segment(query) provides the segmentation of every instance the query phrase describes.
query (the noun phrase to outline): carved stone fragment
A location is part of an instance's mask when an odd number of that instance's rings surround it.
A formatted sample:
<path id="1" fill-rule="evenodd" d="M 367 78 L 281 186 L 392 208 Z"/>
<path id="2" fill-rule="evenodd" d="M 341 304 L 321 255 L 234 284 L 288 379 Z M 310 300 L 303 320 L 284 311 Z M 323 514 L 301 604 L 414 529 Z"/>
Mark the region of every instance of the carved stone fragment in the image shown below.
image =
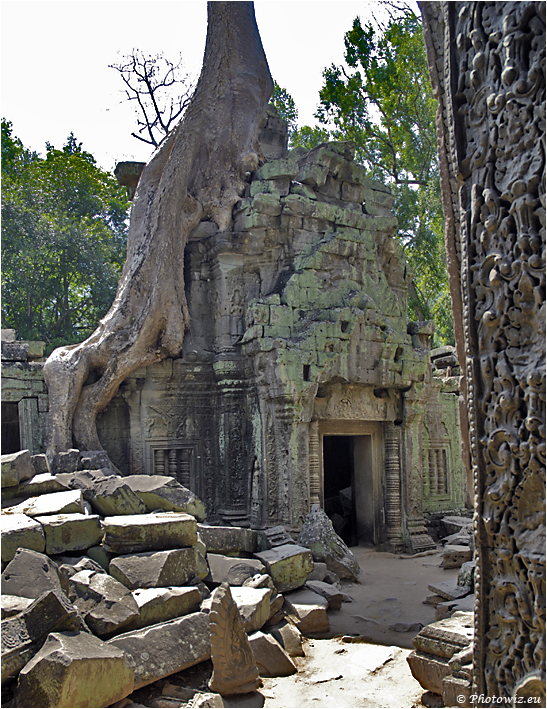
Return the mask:
<path id="1" fill-rule="evenodd" d="M 228 583 L 224 583 L 213 593 L 211 608 L 209 615 L 209 625 L 211 637 L 211 657 L 213 664 L 213 674 L 209 683 L 209 688 L 214 692 L 225 695 L 249 693 L 257 689 L 260 683 L 258 669 L 237 606 L 233 600 Z"/>

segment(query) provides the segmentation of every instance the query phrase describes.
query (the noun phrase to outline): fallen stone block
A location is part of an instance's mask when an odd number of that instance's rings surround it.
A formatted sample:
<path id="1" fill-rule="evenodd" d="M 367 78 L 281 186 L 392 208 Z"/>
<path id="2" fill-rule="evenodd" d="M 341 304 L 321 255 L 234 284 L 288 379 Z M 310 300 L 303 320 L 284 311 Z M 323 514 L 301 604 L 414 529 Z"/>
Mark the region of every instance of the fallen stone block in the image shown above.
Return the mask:
<path id="1" fill-rule="evenodd" d="M 77 573 L 86 570 L 100 573 L 104 573 L 104 568 L 91 558 L 86 555 L 72 557 L 74 556 L 64 556 L 55 556 L 53 559 L 58 566 L 60 575 L 70 578 Z"/>
<path id="2" fill-rule="evenodd" d="M 137 620 L 139 616 L 139 608 L 134 598 L 128 589 L 109 575 L 88 570 L 83 570 L 72 576 L 69 582 L 69 598 L 81 614 L 85 622 L 93 633 L 102 637 L 108 636 L 120 631 L 133 620 Z"/>
<path id="3" fill-rule="evenodd" d="M 417 651 L 431 655 L 449 659 L 469 646 L 473 640 L 473 612 L 457 612 L 451 618 L 430 624 L 424 627 L 412 642 Z"/>
<path id="4" fill-rule="evenodd" d="M 3 563 L 11 561 L 15 555 L 18 548 L 23 548 L 43 552 L 45 549 L 45 535 L 41 524 L 33 519 L 23 514 L 9 515 L 0 515 L 1 537 L 1 559 Z"/>
<path id="5" fill-rule="evenodd" d="M 26 609 L 33 601 L 33 599 L 26 598 L 19 596 L 4 594 L 0 595 L 1 618 L 2 620 L 16 615 Z"/>
<path id="6" fill-rule="evenodd" d="M 470 548 L 465 546 L 451 545 L 446 545 L 443 550 L 443 555 L 442 568 L 447 569 L 460 568 L 463 563 L 466 562 L 471 561 L 473 557 L 473 550 Z"/>
<path id="7" fill-rule="evenodd" d="M 440 596 L 445 600 L 451 601 L 465 596 L 469 594 L 469 589 L 465 588 L 445 582 L 438 582 L 440 583 L 429 584 L 427 589 Z"/>
<path id="8" fill-rule="evenodd" d="M 118 648 L 126 653 L 134 664 L 135 675 L 134 680 L 136 689 L 209 659 L 211 655 L 211 642 L 209 632 L 209 619 L 206 613 L 196 612 L 168 622 L 154 625 L 146 628 L 125 633 L 109 640 L 107 644 Z"/>
<path id="9" fill-rule="evenodd" d="M 303 590 L 285 595 L 285 602 L 287 610 L 293 617 L 293 622 L 301 633 L 305 635 L 329 632 L 330 625 L 327 613 L 328 602 L 320 595 L 308 590 Z"/>
<path id="10" fill-rule="evenodd" d="M 177 512 L 184 512 L 195 517 L 198 521 L 203 522 L 206 515 L 204 503 L 191 491 L 180 484 L 173 477 L 154 475 L 132 475 L 124 477 L 124 481 L 140 498 L 145 504 L 149 511 L 154 511 L 160 509 Z"/>
<path id="11" fill-rule="evenodd" d="M 212 553 L 236 557 L 254 553 L 257 549 L 257 533 L 251 529 L 239 527 L 211 526 L 199 524 L 198 531 L 208 553 Z"/>
<path id="12" fill-rule="evenodd" d="M 474 584 L 474 575 L 475 571 L 476 563 L 475 561 L 469 561 L 463 563 L 458 574 L 457 585 L 465 588 L 469 588 L 473 592 Z"/>
<path id="13" fill-rule="evenodd" d="M 282 609 L 284 605 L 284 596 L 281 594 L 277 594 L 271 598 L 270 603 L 270 609 L 269 616 L 267 622 L 268 625 L 278 622 L 277 618 L 280 613 L 282 613 Z"/>
<path id="14" fill-rule="evenodd" d="M 72 633 L 51 633 L 42 648 L 20 673 L 15 696 L 16 707 L 107 707 L 127 696 L 132 692 L 134 687 L 133 676 L 134 672 L 129 660 L 123 651 L 102 641 L 88 633 L 76 632 Z"/>
<path id="15" fill-rule="evenodd" d="M 471 700 L 471 694 L 472 688 L 470 680 L 449 675 L 442 679 L 442 702 L 444 707 L 460 707 L 469 708 L 474 706 Z"/>
<path id="16" fill-rule="evenodd" d="M 66 491 L 70 488 L 61 483 L 57 478 L 47 471 L 46 473 L 37 474 L 28 480 L 24 481 L 17 486 L 12 488 L 7 488 L 1 492 L 3 499 L 7 500 L 15 498 L 26 499 L 40 495 Z"/>
<path id="17" fill-rule="evenodd" d="M 57 565 L 44 554 L 31 550 L 19 549 L 12 560 L 5 569 L 1 577 L 3 594 L 17 595 L 28 598 L 36 599 L 44 593 L 51 590 L 63 593 Z"/>
<path id="18" fill-rule="evenodd" d="M 46 454 L 37 454 L 31 456 L 32 465 L 35 471 L 36 475 L 45 474 L 51 474 L 49 463 Z"/>
<path id="19" fill-rule="evenodd" d="M 270 602 L 271 594 L 270 590 L 266 588 L 253 588 L 252 587 L 233 587 L 230 589 L 232 597 L 237 606 L 242 619 L 245 630 L 248 634 L 260 629 L 268 620 L 271 614 Z"/>
<path id="20" fill-rule="evenodd" d="M 213 663 L 213 673 L 208 687 L 214 692 L 224 695 L 228 695 L 250 693 L 257 689 L 260 683 L 258 671 L 252 650 L 237 606 L 232 597 L 229 585 L 225 582 L 215 590 L 211 598 L 211 610 L 208 617 L 211 643 L 211 659 Z"/>
<path id="21" fill-rule="evenodd" d="M 3 514 L 25 514 L 30 517 L 39 517 L 49 515 L 76 513 L 84 513 L 83 497 L 81 490 L 70 490 L 66 491 L 47 494 L 31 498 L 15 506 L 3 510 Z"/>
<path id="22" fill-rule="evenodd" d="M 209 692 L 197 692 L 194 696 L 186 705 L 187 709 L 210 709 L 227 707 L 232 705 L 226 703 L 220 694 Z"/>
<path id="23" fill-rule="evenodd" d="M 307 516 L 298 539 L 298 543 L 311 550 L 314 561 L 326 563 L 328 569 L 342 578 L 357 580 L 361 572 L 359 565 L 354 555 L 340 537 L 336 534 L 329 518 L 319 505 L 314 504 Z"/>
<path id="24" fill-rule="evenodd" d="M 466 533 L 456 533 L 448 536 L 441 540 L 443 544 L 467 546 L 474 549 L 474 545 L 472 533 L 464 534 Z"/>
<path id="25" fill-rule="evenodd" d="M 441 620 L 449 617 L 455 612 L 473 612 L 474 610 L 475 598 L 473 593 L 462 598 L 449 601 L 444 601 L 436 606 L 435 611 L 436 620 Z"/>
<path id="26" fill-rule="evenodd" d="M 302 635 L 296 626 L 291 621 L 285 621 L 270 628 L 268 632 L 274 637 L 291 657 L 301 657 L 305 656 L 302 644 Z"/>
<path id="27" fill-rule="evenodd" d="M 95 512 L 105 517 L 109 516 L 124 515 L 138 515 L 146 513 L 148 509 L 142 501 L 126 483 L 124 478 L 116 476 L 105 476 L 103 479 L 97 480 L 92 485 L 86 498 L 91 504 Z"/>
<path id="28" fill-rule="evenodd" d="M 78 467 L 80 452 L 76 449 L 71 449 L 67 451 L 57 453 L 52 460 L 50 467 L 53 474 L 64 473 L 70 473 L 76 471 Z"/>
<path id="29" fill-rule="evenodd" d="M 266 544 L 269 549 L 287 544 L 295 544 L 295 541 L 282 525 L 272 527 L 267 529 L 263 532 Z"/>
<path id="30" fill-rule="evenodd" d="M 46 548 L 46 554 L 51 555 L 60 554 L 64 552 L 81 550 L 97 544 L 101 541 L 102 533 L 100 518 L 96 515 L 86 515 L 79 513 L 35 517 L 42 526 L 45 534 Z"/>
<path id="31" fill-rule="evenodd" d="M 249 578 L 244 581 L 242 585 L 254 588 L 268 588 L 272 593 L 272 598 L 275 593 L 276 589 L 272 579 L 268 574 L 255 574 L 254 576 Z"/>
<path id="32" fill-rule="evenodd" d="M 79 470 L 111 469 L 111 464 L 107 452 L 103 450 L 99 451 L 80 451 L 78 465 Z"/>
<path id="33" fill-rule="evenodd" d="M 231 586 L 241 586 L 247 579 L 264 572 L 266 568 L 260 560 L 254 559 L 241 559 L 218 554 L 211 554 L 207 553 L 207 561 L 210 571 L 210 583 L 217 584 L 227 583 Z"/>
<path id="34" fill-rule="evenodd" d="M 129 589 L 133 590 L 139 588 L 154 588 L 172 586 L 185 586 L 196 574 L 196 560 L 194 548 L 184 548 L 157 552 L 146 552 L 116 557 L 110 562 L 109 573 Z"/>
<path id="35" fill-rule="evenodd" d="M 436 607 L 441 603 L 443 603 L 446 599 L 436 594 L 432 594 L 432 595 L 427 596 L 425 600 L 423 602 L 424 604 L 433 605 L 431 606 Z"/>
<path id="36" fill-rule="evenodd" d="M 114 555 L 106 551 L 102 545 L 99 545 L 88 548 L 86 552 L 87 556 L 98 564 L 107 572 L 109 571 L 109 566 L 112 559 Z"/>
<path id="37" fill-rule="evenodd" d="M 307 576 L 307 581 L 324 581 L 327 573 L 327 567 L 326 563 L 320 562 L 314 562 L 314 568 L 312 572 Z"/>
<path id="38" fill-rule="evenodd" d="M 274 637 L 259 631 L 249 636 L 249 641 L 259 673 L 261 677 L 282 677 L 289 676 L 297 672 L 297 668 L 288 654 Z"/>
<path id="39" fill-rule="evenodd" d="M 105 518 L 102 523 L 104 533 L 103 546 L 106 551 L 121 555 L 134 552 L 155 551 L 185 547 L 191 547 L 197 542 L 196 521 L 192 516 L 182 513 L 165 512 L 156 514 L 125 515 Z"/>
<path id="40" fill-rule="evenodd" d="M 451 674 L 450 668 L 447 662 L 441 658 L 433 656 L 426 656 L 420 653 L 414 651 L 407 656 L 407 661 L 413 676 L 419 683 L 426 690 L 442 695 L 442 683 L 444 678 Z"/>
<path id="41" fill-rule="evenodd" d="M 138 608 L 139 616 L 128 623 L 124 632 L 139 629 L 156 624 L 161 623 L 193 613 L 198 611 L 202 598 L 198 587 L 173 587 L 166 588 L 135 589 L 132 594 Z"/>
<path id="42" fill-rule="evenodd" d="M 295 544 L 286 544 L 266 551 L 255 554 L 256 558 L 263 562 L 269 574 L 272 578 L 278 592 L 283 593 L 303 586 L 309 574 L 313 569 L 313 560 L 310 550 Z"/>
<path id="43" fill-rule="evenodd" d="M 327 600 L 329 610 L 340 610 L 343 600 L 343 593 L 335 586 L 324 582 L 316 581 L 307 581 L 305 587 L 321 596 Z"/>
<path id="44" fill-rule="evenodd" d="M 473 524 L 473 520 L 470 518 L 459 516 L 447 516 L 442 519 L 442 524 L 444 525 L 447 535 L 456 534 L 460 533 L 464 529 L 468 528 L 469 526 Z"/>
<path id="45" fill-rule="evenodd" d="M 77 611 L 63 594 L 50 591 L 43 594 L 17 615 L 2 621 L 1 626 L 2 655 L 1 664 L 2 684 L 13 678 L 19 673 L 38 651 L 50 632 L 57 630 L 78 630 L 80 621 Z"/>
<path id="46" fill-rule="evenodd" d="M 32 464 L 30 452 L 27 449 L 10 454 L 5 454 L 1 456 L 1 488 L 17 486 L 23 481 L 32 478 L 35 474 L 35 470 Z"/>

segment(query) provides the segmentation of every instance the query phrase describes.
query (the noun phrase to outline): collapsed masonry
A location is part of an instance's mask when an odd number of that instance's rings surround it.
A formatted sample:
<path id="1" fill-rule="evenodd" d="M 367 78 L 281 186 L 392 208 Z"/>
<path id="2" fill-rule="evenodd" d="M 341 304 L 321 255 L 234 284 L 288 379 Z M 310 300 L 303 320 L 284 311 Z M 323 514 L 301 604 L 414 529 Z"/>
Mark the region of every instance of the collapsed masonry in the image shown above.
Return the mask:
<path id="1" fill-rule="evenodd" d="M 192 233 L 185 253 L 185 283 L 191 323 L 180 357 L 132 373 L 99 421 L 99 435 L 107 452 L 122 473 L 170 475 L 204 499 L 210 522 L 264 528 L 279 525 L 298 532 L 313 503 L 323 506 L 348 544 L 363 542 L 397 550 L 420 551 L 434 546 L 424 524 L 424 512 L 462 509 L 467 502 L 458 426 L 458 377 L 433 378 L 431 360 L 432 323 L 408 323 L 407 291 L 412 278 L 394 237 L 397 228 L 389 187 L 368 178 L 364 168 L 354 162 L 352 145 L 333 141 L 313 149 L 287 151 L 286 124 L 269 108 L 259 140 L 267 162 L 252 175 L 245 197 L 234 208 L 232 231 L 220 233 L 213 222 L 203 220 Z M 440 367 L 452 363 L 450 351 L 435 352 Z M 23 446 L 38 454 L 39 448 L 26 438 Z M 130 189 L 135 185 L 135 165 L 132 176 L 124 178 Z M 117 169 L 119 180 L 124 183 L 123 163 Z"/>

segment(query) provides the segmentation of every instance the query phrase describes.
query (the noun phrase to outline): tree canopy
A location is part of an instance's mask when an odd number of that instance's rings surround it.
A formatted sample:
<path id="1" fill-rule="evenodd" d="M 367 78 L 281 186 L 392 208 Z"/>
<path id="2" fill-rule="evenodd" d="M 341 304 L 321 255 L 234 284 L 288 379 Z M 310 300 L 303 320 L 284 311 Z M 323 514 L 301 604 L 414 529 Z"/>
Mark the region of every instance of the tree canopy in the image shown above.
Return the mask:
<path id="1" fill-rule="evenodd" d="M 345 62 L 338 66 L 332 65 L 323 71 L 324 82 L 319 95 L 320 103 L 316 115 L 320 125 L 295 128 L 291 134 L 291 146 L 313 147 L 327 140 L 350 140 L 356 145 L 356 159 L 368 169 L 371 176 L 391 186 L 395 199 L 394 211 L 399 221 L 399 237 L 414 275 L 410 296 L 410 306 L 418 319 L 435 319 L 438 343 L 453 343 L 453 330 L 445 255 L 435 124 L 436 102 L 432 95 L 420 19 L 406 7 L 401 12 L 392 13 L 385 27 L 375 23 L 365 24 L 357 17 L 345 37 Z M 287 104 L 287 100 L 280 91 L 278 100 Z"/>
<path id="2" fill-rule="evenodd" d="M 106 313 L 112 302 L 125 256 L 128 201 L 114 178 L 97 167 L 94 159 L 71 134 L 60 151 L 47 143 L 45 157 L 29 150 L 14 136 L 12 123 L 2 120 L 2 287 L 3 291 L 2 308 L 3 328 L 14 328 L 20 338 L 46 341 L 49 350 L 58 345 L 77 342 L 94 330 L 100 318 Z"/>

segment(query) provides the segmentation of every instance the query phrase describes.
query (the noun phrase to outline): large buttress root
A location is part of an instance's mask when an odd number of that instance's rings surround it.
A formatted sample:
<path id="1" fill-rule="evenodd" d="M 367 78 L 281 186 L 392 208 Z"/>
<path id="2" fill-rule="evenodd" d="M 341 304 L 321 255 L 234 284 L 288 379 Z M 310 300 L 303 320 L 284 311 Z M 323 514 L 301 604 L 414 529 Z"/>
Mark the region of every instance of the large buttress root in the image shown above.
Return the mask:
<path id="1" fill-rule="evenodd" d="M 180 354 L 188 317 L 183 278 L 183 256 L 189 233 L 205 216 L 214 220 L 221 230 L 229 228 L 233 206 L 243 193 L 245 172 L 255 169 L 258 128 L 265 111 L 273 86 L 257 27 L 252 2 L 209 2 L 207 40 L 202 71 L 195 93 L 183 119 L 143 171 L 132 207 L 126 261 L 113 305 L 94 333 L 81 344 L 56 349 L 45 363 L 44 373 L 49 393 L 48 457 L 72 447 L 73 439 L 82 450 L 101 450 L 96 428 L 96 417 L 107 405 L 124 379 L 137 368 Z M 86 386 L 90 372 L 99 378 Z"/>

